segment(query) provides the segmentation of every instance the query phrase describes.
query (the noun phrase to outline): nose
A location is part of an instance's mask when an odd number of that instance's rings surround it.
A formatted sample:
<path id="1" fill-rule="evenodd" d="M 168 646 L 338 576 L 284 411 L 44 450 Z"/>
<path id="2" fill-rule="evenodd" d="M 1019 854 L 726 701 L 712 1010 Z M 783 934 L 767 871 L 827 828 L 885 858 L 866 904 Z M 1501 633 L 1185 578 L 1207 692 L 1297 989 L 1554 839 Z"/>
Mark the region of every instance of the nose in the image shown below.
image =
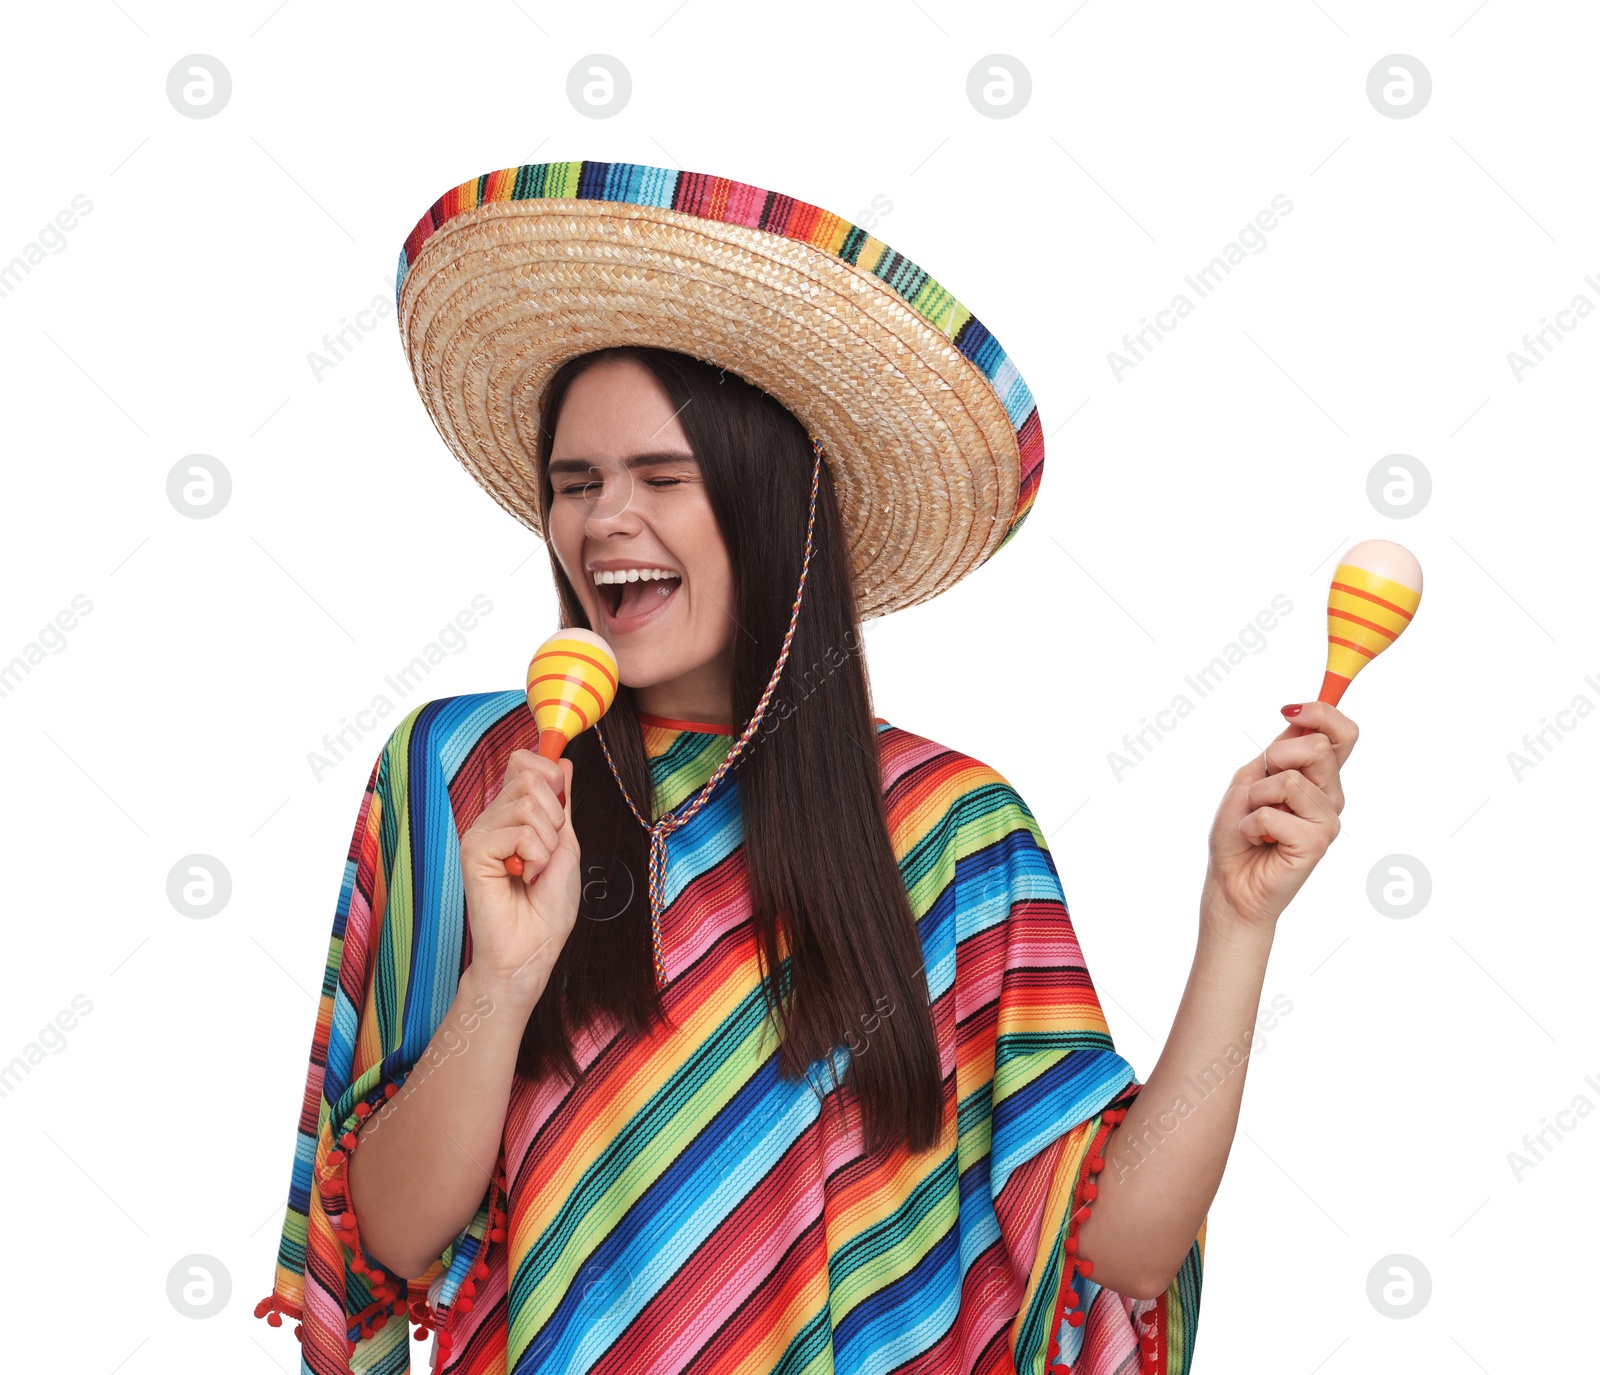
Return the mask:
<path id="1" fill-rule="evenodd" d="M 635 533 L 639 527 L 639 517 L 634 508 L 635 486 L 631 470 L 623 468 L 596 475 L 597 480 L 590 488 L 584 517 L 585 531 L 591 538 L 602 539 L 613 535 Z"/>

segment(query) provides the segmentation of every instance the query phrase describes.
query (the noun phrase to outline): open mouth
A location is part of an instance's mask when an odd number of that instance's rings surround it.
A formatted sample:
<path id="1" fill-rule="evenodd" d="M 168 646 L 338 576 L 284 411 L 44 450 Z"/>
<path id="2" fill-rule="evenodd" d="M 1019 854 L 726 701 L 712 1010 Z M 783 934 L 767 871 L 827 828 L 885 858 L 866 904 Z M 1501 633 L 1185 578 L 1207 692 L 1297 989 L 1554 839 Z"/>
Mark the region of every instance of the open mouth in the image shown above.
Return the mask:
<path id="1" fill-rule="evenodd" d="M 641 622 L 662 610 L 682 585 L 680 576 L 666 569 L 641 567 L 610 570 L 596 570 L 591 573 L 602 607 L 610 621 L 625 626 Z"/>

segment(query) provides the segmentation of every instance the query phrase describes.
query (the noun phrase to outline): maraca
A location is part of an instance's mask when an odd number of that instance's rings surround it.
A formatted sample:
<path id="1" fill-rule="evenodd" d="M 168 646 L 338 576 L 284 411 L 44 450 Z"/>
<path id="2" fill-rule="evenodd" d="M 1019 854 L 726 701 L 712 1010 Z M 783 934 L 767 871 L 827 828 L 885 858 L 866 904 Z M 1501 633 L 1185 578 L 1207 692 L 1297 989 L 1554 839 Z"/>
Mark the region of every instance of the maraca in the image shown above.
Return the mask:
<path id="1" fill-rule="evenodd" d="M 1318 699 L 1335 706 L 1353 678 L 1407 628 L 1419 604 L 1424 581 L 1418 560 L 1401 545 L 1385 540 L 1366 540 L 1350 548 L 1337 565 L 1331 581 L 1327 609 L 1328 656 L 1324 680 Z"/>
<path id="2" fill-rule="evenodd" d="M 558 631 L 541 644 L 531 660 L 527 672 L 527 700 L 539 729 L 538 753 L 547 759 L 558 760 L 570 740 L 600 719 L 613 703 L 619 678 L 615 657 L 608 643 L 598 633 L 582 628 L 568 628 Z M 523 873 L 522 857 L 512 854 L 503 861 L 508 874 L 519 876 Z"/>
<path id="3" fill-rule="evenodd" d="M 1406 629 L 1420 602 L 1423 583 L 1419 561 L 1401 545 L 1385 540 L 1365 540 L 1350 548 L 1337 565 L 1331 579 L 1327 608 L 1328 663 L 1318 700 L 1336 706 L 1352 679 Z M 1295 725 L 1291 738 L 1310 733 L 1309 728 Z M 1283 803 L 1274 803 L 1278 810 L 1291 810 Z M 1263 837 L 1264 843 L 1273 843 L 1273 837 Z"/>

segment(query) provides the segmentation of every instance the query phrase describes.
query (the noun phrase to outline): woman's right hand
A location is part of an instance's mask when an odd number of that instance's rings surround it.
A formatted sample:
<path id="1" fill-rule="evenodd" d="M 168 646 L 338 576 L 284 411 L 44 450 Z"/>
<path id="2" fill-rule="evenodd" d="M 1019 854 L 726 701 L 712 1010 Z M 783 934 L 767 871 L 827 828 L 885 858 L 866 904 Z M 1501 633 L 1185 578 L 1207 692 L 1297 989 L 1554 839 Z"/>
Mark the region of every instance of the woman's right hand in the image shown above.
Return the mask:
<path id="1" fill-rule="evenodd" d="M 491 996 L 507 998 L 514 1007 L 530 1012 L 543 991 L 554 963 L 575 924 L 581 893 L 580 849 L 571 823 L 571 761 L 553 762 L 525 748 L 511 753 L 501 791 L 461 837 L 460 856 L 472 945 L 470 971 Z M 514 853 L 522 859 L 522 875 L 508 875 L 504 861 Z"/>

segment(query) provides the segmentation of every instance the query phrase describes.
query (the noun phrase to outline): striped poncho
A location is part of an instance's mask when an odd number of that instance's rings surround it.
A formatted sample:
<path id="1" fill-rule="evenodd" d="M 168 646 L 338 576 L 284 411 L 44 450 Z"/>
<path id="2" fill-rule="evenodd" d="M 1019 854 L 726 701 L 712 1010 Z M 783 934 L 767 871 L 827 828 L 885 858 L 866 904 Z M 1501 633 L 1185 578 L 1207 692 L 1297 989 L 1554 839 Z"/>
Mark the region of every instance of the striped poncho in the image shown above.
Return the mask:
<path id="1" fill-rule="evenodd" d="M 661 942 L 668 982 L 661 995 L 679 1031 L 644 1043 L 601 1023 L 574 1034 L 583 1081 L 514 1079 L 499 1165 L 478 1214 L 418 1281 L 386 1276 L 362 1249 L 342 1167 L 366 1119 L 420 1058 L 455 997 L 468 935 L 458 839 L 499 791 L 510 753 L 538 741 L 521 689 L 433 700 L 396 726 L 373 768 L 358 815 L 335 915 L 272 1293 L 255 1310 L 275 1325 L 296 1318 L 304 1372 L 409 1372 L 411 1324 L 435 1337 L 438 1375 L 666 1375 L 677 1372 L 971 1375 L 993 1372 L 1188 1373 L 1199 1306 L 1204 1228 L 1164 1297 L 1138 1302 L 1096 1284 L 1075 1255 L 1108 1135 L 1141 1085 L 1112 1044 L 1042 834 L 1024 801 L 992 768 L 878 718 L 876 727 L 891 840 L 918 923 L 946 1091 L 941 1144 L 925 1154 L 862 1151 L 860 1110 L 825 1112 L 812 1082 L 782 1079 L 760 984 L 734 769 L 668 843 Z M 658 817 L 692 799 L 733 743 L 720 728 L 643 717 Z M 840 1046 L 820 1082 L 842 1079 L 850 1051 Z"/>

